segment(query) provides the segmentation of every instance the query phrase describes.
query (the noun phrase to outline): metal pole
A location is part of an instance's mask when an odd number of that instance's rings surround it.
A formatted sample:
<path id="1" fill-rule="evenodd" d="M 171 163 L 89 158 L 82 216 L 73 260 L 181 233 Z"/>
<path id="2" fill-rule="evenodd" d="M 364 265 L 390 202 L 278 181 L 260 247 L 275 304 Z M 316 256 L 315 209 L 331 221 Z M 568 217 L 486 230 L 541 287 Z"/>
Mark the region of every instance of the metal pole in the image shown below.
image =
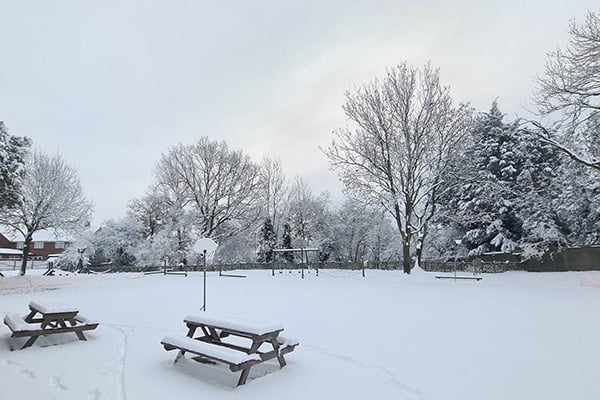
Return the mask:
<path id="1" fill-rule="evenodd" d="M 456 283 L 457 273 L 457 254 L 455 255 L 454 272 L 454 279 Z"/>
<path id="2" fill-rule="evenodd" d="M 206 252 L 207 252 L 205 248 L 203 251 L 203 290 L 203 311 L 206 311 Z"/>
<path id="3" fill-rule="evenodd" d="M 304 250 L 305 249 L 301 248 L 301 261 L 302 275 L 302 279 L 304 279 Z"/>

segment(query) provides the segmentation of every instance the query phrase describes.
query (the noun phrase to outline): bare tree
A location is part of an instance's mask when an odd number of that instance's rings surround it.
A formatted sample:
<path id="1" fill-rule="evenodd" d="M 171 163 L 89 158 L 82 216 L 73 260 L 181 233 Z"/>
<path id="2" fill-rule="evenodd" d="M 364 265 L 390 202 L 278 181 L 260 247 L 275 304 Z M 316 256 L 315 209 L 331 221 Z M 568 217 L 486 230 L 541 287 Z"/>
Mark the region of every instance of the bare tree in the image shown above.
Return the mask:
<path id="1" fill-rule="evenodd" d="M 225 142 L 214 142 L 203 136 L 196 144 L 190 145 L 180 144 L 162 156 L 156 167 L 157 189 L 164 191 L 164 196 L 173 203 L 171 209 L 189 210 L 200 235 L 206 237 L 229 236 L 245 229 L 256 221 L 259 215 L 258 196 L 260 185 L 258 166 L 240 151 L 229 150 Z"/>
<path id="2" fill-rule="evenodd" d="M 537 78 L 537 89 L 534 97 L 540 115 L 554 122 L 547 124 L 541 121 L 532 121 L 535 131 L 542 140 L 556 147 L 577 162 L 600 171 L 600 13 L 588 12 L 585 21 L 579 26 L 574 19 L 570 21 L 569 28 L 570 40 L 565 50 L 558 49 L 547 54 L 545 74 Z"/>
<path id="3" fill-rule="evenodd" d="M 286 179 L 280 161 L 276 159 L 272 159 L 268 157 L 264 157 L 260 170 L 260 178 L 262 194 L 262 201 L 264 205 L 263 217 L 270 219 L 277 234 L 280 223 L 280 217 L 283 211 L 283 205 L 287 192 Z"/>
<path id="4" fill-rule="evenodd" d="M 291 185 L 288 193 L 287 204 L 287 219 L 292 229 L 292 233 L 294 238 L 293 243 L 294 247 L 304 247 L 317 245 L 326 222 L 328 210 L 329 194 L 325 192 L 315 196 L 307 181 L 300 176 L 296 176 L 295 180 Z"/>
<path id="5" fill-rule="evenodd" d="M 410 273 L 411 250 L 414 246 L 418 263 L 420 261 L 428 224 L 435 212 L 435 204 L 443 184 L 443 178 L 455 153 L 459 151 L 461 143 L 468 133 L 472 123 L 472 109 L 464 104 L 454 107 L 449 88 L 439 83 L 439 72 L 427 65 L 421 70 L 404 63 L 389 70 L 383 81 L 376 80 L 345 94 L 346 100 L 343 109 L 355 127 L 335 130 L 333 143 L 325 152 L 334 168 L 340 171 L 342 181 L 346 189 L 364 200 L 381 204 L 394 219 L 402 240 L 404 273 Z"/>
<path id="6" fill-rule="evenodd" d="M 144 230 L 145 238 L 152 238 L 166 222 L 169 211 L 166 203 L 156 188 L 152 187 L 143 197 L 131 200 L 128 205 L 128 214 L 140 223 Z"/>
<path id="7" fill-rule="evenodd" d="M 347 198 L 337 211 L 332 213 L 330 225 L 330 239 L 333 244 L 334 251 L 330 257 L 334 259 L 338 258 L 343 261 L 359 262 L 368 261 L 377 264 L 381 259 L 382 253 L 391 242 L 395 236 L 393 231 L 394 227 L 390 224 L 387 217 L 379 207 L 370 207 L 362 202 L 352 198 Z"/>
<path id="8" fill-rule="evenodd" d="M 23 259 L 20 274 L 25 275 L 28 257 L 33 234 L 39 230 L 50 229 L 67 233 L 76 232 L 89 223 L 91 216 L 91 206 L 85 197 L 76 170 L 67 164 L 59 155 L 49 156 L 37 150 L 32 153 L 25 166 L 25 171 L 20 196 L 22 200 L 16 208 L 0 215 L 0 225 L 6 226 L 12 230 L 21 234 L 24 238 Z"/>

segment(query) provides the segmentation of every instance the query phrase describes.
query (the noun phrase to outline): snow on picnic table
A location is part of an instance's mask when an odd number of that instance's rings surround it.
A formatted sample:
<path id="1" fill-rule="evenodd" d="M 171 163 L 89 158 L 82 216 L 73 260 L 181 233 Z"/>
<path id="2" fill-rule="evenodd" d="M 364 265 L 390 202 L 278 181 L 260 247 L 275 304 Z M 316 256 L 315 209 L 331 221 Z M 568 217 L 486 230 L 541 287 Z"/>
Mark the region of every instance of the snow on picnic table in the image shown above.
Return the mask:
<path id="1" fill-rule="evenodd" d="M 0 324 L 0 398 L 119 399 L 209 398 L 214 399 L 415 399 L 466 400 L 547 399 L 599 399 L 598 366 L 600 359 L 600 287 L 589 283 L 600 282 L 600 272 L 483 274 L 483 281 L 436 280 L 433 274 L 417 271 L 409 278 L 398 271 L 368 271 L 365 279 L 358 272 L 322 270 L 317 278 L 312 271 L 303 281 L 297 273 L 281 273 L 272 278 L 269 271 L 243 271 L 247 279 L 225 278 L 209 272 L 207 287 L 207 310 L 213 314 L 242 315 L 250 320 L 275 321 L 283 323 L 283 335 L 297 337 L 301 344 L 286 357 L 288 365 L 280 370 L 275 359 L 252 368 L 248 384 L 235 388 L 240 373 L 231 373 L 225 365 L 203 365 L 187 359 L 173 366 L 175 352 L 165 352 L 160 343 L 162 336 L 185 335 L 184 316 L 197 313 L 202 304 L 202 273 L 192 273 L 189 277 L 129 274 L 40 277 L 0 277 L 0 314 L 27 314 L 29 301 L 76 306 L 82 313 L 101 322 L 97 329 L 86 334 L 88 342 L 78 341 L 73 333 L 40 338 L 32 348 L 10 351 L 11 341 L 9 328 Z"/>

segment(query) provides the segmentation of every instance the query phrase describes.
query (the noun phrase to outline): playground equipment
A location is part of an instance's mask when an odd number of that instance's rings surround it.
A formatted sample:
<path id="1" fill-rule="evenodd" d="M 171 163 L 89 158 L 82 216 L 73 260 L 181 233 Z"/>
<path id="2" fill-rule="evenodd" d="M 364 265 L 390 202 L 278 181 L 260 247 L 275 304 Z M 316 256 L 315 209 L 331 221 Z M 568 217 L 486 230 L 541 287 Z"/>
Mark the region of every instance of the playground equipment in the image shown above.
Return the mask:
<path id="1" fill-rule="evenodd" d="M 291 248 L 289 249 L 273 249 L 273 253 L 299 252 L 301 259 L 301 275 L 304 280 L 304 274 L 305 264 L 308 269 L 308 254 L 311 252 L 315 252 L 318 256 L 319 248 Z M 272 276 L 275 276 L 275 257 L 273 257 L 272 264 Z M 319 272 L 318 267 L 318 263 L 317 263 L 316 273 L 318 277 Z"/>
<path id="2" fill-rule="evenodd" d="M 187 263 L 181 265 L 183 269 L 183 271 L 176 271 L 175 272 L 174 267 L 168 267 L 167 264 L 167 260 L 164 260 L 164 262 L 162 270 L 152 271 L 147 271 L 142 274 L 147 275 L 154 275 L 158 274 L 169 275 L 179 275 L 187 277 L 188 273 L 188 268 Z"/>

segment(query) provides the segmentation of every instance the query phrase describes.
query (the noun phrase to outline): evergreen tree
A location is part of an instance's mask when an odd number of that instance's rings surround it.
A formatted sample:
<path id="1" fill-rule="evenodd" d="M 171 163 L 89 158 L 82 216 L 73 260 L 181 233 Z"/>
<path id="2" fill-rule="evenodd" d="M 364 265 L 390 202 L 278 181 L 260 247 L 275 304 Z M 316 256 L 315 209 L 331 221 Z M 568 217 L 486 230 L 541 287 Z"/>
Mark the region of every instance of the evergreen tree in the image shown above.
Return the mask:
<path id="1" fill-rule="evenodd" d="M 270 217 L 266 217 L 260 230 L 259 245 L 257 257 L 257 261 L 263 263 L 270 263 L 273 259 L 273 249 L 276 244 L 276 236 L 272 222 Z"/>
<path id="2" fill-rule="evenodd" d="M 0 210 L 13 208 L 20 203 L 19 187 L 24 171 L 25 158 L 28 153 L 31 143 L 30 138 L 11 136 L 3 122 L 0 120 Z"/>
<path id="3" fill-rule="evenodd" d="M 561 172 L 565 177 L 564 179 L 565 183 L 561 188 L 562 189 L 557 197 L 558 207 L 558 213 L 566 223 L 568 230 L 568 235 L 569 243 L 576 246 L 595 245 L 600 244 L 600 172 L 591 171 L 584 167 L 570 163 L 565 163 Z"/>
<path id="4" fill-rule="evenodd" d="M 564 164 L 564 157 L 557 149 L 550 145 L 539 141 L 531 132 L 519 130 L 516 135 L 515 151 L 519 156 L 520 161 L 517 165 L 518 173 L 513 190 L 517 195 L 516 201 L 518 214 L 523 224 L 523 232 L 520 245 L 526 259 L 535 256 L 541 256 L 548 248 L 562 246 L 567 244 L 567 236 L 569 232 L 568 223 L 558 212 L 562 203 L 561 194 L 568 181 L 567 175 L 560 173 Z"/>
<path id="5" fill-rule="evenodd" d="M 283 230 L 281 248 L 288 249 L 292 248 L 292 230 L 290 225 L 287 221 L 283 226 Z M 292 252 L 284 252 L 283 257 L 286 262 L 293 262 L 294 256 Z"/>
<path id="6" fill-rule="evenodd" d="M 473 256 L 487 252 L 511 252 L 519 248 L 531 254 L 538 254 L 549 246 L 565 243 L 564 223 L 559 216 L 552 200 L 560 186 L 555 171 L 562 163 L 558 154 L 551 146 L 539 142 L 529 133 L 518 130 L 518 121 L 508 124 L 503 121 L 504 117 L 495 101 L 488 112 L 478 118 L 473 134 L 473 139 L 460 164 L 454 169 L 460 184 L 445 197 L 442 206 L 445 210 L 446 222 L 450 222 L 456 232 L 462 233 L 462 242 Z"/>
<path id="7" fill-rule="evenodd" d="M 449 203 L 456 212 L 456 222 L 464 233 L 463 244 L 469 249 L 471 254 L 478 254 L 493 251 L 511 252 L 516 248 L 522 234 L 522 221 L 517 217 L 514 202 L 514 195 L 511 190 L 512 184 L 516 179 L 516 162 L 511 139 L 514 134 L 515 127 L 504 125 L 503 116 L 495 101 L 489 112 L 481 115 L 478 119 L 473 134 L 474 138 L 473 145 L 466 153 L 466 182 L 458 188 L 456 195 Z"/>

